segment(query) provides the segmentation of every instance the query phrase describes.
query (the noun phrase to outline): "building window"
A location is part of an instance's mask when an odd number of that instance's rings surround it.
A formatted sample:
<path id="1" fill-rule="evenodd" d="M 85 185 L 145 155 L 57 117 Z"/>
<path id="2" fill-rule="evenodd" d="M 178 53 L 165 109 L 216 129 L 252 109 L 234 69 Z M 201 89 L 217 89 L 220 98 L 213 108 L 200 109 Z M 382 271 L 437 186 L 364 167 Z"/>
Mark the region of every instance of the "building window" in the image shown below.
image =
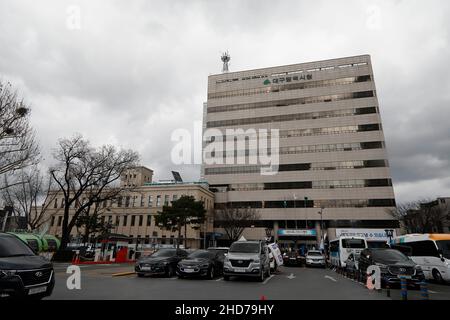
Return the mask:
<path id="1" fill-rule="evenodd" d="M 57 226 L 60 227 L 62 223 L 62 216 L 58 216 L 58 219 Z"/>
<path id="2" fill-rule="evenodd" d="M 147 226 L 151 226 L 151 215 L 147 215 Z"/>
<path id="3" fill-rule="evenodd" d="M 144 205 L 144 195 L 141 195 L 140 200 L 140 207 L 143 207 Z"/>
<path id="4" fill-rule="evenodd" d="M 152 207 L 153 205 L 153 199 L 152 195 L 149 195 L 148 198 L 148 207 Z"/>
<path id="5" fill-rule="evenodd" d="M 160 207 L 161 205 L 161 195 L 157 195 L 156 200 L 156 207 Z"/>
<path id="6" fill-rule="evenodd" d="M 136 217 L 137 216 L 133 215 L 131 217 L 131 226 L 135 226 L 135 221 Z"/>
<path id="7" fill-rule="evenodd" d="M 174 194 L 173 197 L 173 201 L 177 201 L 178 199 L 178 195 Z"/>
<path id="8" fill-rule="evenodd" d="M 161 240 L 161 244 L 166 244 L 166 237 L 167 236 L 163 235 Z"/>
<path id="9" fill-rule="evenodd" d="M 55 216 L 52 216 L 51 219 L 51 226 L 54 226 L 55 222 Z"/>
<path id="10" fill-rule="evenodd" d="M 60 208 L 64 208 L 65 203 L 65 199 L 61 199 L 61 204 Z"/>
<path id="11" fill-rule="evenodd" d="M 127 226 L 127 220 L 128 216 L 124 215 L 126 216 L 123 216 L 123 226 Z"/>
<path id="12" fill-rule="evenodd" d="M 143 224 L 143 215 L 139 215 L 139 226 L 142 226 Z"/>
<path id="13" fill-rule="evenodd" d="M 164 198 L 164 205 L 167 206 L 169 205 L 169 195 L 165 195 Z"/>
<path id="14" fill-rule="evenodd" d="M 130 205 L 130 196 L 126 196 L 125 205 L 125 207 L 129 207 Z"/>
<path id="15" fill-rule="evenodd" d="M 122 198 L 120 195 L 117 199 L 117 205 L 118 207 L 122 207 Z"/>
<path id="16" fill-rule="evenodd" d="M 54 207 L 56 210 L 58 202 L 56 198 L 54 201 Z"/>

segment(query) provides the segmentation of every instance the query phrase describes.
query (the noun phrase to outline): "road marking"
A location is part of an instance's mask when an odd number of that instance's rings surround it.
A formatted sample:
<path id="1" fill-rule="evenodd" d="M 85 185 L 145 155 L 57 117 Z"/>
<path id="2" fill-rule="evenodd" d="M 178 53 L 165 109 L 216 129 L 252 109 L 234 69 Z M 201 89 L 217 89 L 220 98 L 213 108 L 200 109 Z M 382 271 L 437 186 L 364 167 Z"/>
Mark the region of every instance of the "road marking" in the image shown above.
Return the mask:
<path id="1" fill-rule="evenodd" d="M 323 277 L 331 280 L 333 281 L 336 282 L 338 281 L 332 277 L 327 275 L 328 276 Z"/>
<path id="2" fill-rule="evenodd" d="M 428 292 L 433 294 L 437 294 L 439 292 L 431 291 L 433 290 L 428 290 Z"/>
<path id="3" fill-rule="evenodd" d="M 265 280 L 264 281 L 262 284 L 264 285 L 274 277 L 274 275 L 270 275 L 269 278 L 268 278 Z"/>
<path id="4" fill-rule="evenodd" d="M 168 279 L 173 280 L 178 279 L 178 277 L 177 277 L 172 277 Z"/>
<path id="5" fill-rule="evenodd" d="M 293 273 L 292 273 L 288 276 L 287 277 L 288 279 L 292 279 L 296 278 L 296 275 L 295 277 Z"/>
<path id="6" fill-rule="evenodd" d="M 216 281 L 216 282 L 224 280 L 222 279 L 224 278 L 220 278 L 214 281 Z"/>

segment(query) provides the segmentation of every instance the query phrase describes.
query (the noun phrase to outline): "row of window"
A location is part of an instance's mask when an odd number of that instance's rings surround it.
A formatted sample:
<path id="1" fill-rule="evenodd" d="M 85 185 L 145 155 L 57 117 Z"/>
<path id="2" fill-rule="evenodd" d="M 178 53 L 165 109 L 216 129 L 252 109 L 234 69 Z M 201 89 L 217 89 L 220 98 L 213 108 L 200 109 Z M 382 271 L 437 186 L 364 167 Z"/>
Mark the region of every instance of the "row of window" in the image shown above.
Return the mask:
<path id="1" fill-rule="evenodd" d="M 100 219 L 102 224 L 108 223 L 111 226 L 128 226 L 128 222 L 130 222 L 130 226 L 144 226 L 144 216 L 146 216 L 145 226 L 152 226 L 152 220 L 154 221 L 153 223 L 156 227 L 155 219 L 152 219 L 152 215 L 131 215 L 129 220 L 127 215 L 123 215 L 121 223 L 119 220 L 121 216 L 102 216 Z M 60 227 L 62 224 L 62 220 L 63 216 L 52 216 L 51 221 L 51 226 L 56 226 Z"/>
<path id="2" fill-rule="evenodd" d="M 215 209 L 234 208 L 253 208 L 257 209 L 268 208 L 336 208 L 352 208 L 375 207 L 395 207 L 396 204 L 395 199 L 350 199 L 346 200 L 341 199 L 337 200 L 306 200 L 308 201 L 300 200 L 296 201 L 292 200 L 288 201 L 253 201 L 239 202 L 217 203 L 215 205 Z"/>
<path id="3" fill-rule="evenodd" d="M 358 150 L 377 149 L 383 149 L 385 146 L 384 142 L 380 141 L 376 141 L 372 142 L 367 142 L 345 143 L 331 144 L 309 145 L 282 147 L 279 148 L 278 153 L 279 155 L 308 153 L 325 152 L 360 151 Z M 205 153 L 205 159 L 216 159 L 217 163 L 221 163 L 220 159 L 224 159 L 232 157 L 249 157 L 251 153 L 253 156 L 258 154 L 257 150 L 250 150 L 216 151 Z M 273 150 L 267 149 L 266 155 L 271 155 Z"/>
<path id="4" fill-rule="evenodd" d="M 234 126 L 238 126 L 262 123 L 283 122 L 288 121 L 309 120 L 313 120 L 327 118 L 345 117 L 370 114 L 375 114 L 379 111 L 377 107 L 365 107 L 361 108 L 355 108 L 339 110 L 326 111 L 291 114 L 261 117 L 245 118 L 225 120 L 211 121 L 207 122 L 206 126 L 209 128 L 225 126 L 227 127 Z"/>
<path id="5" fill-rule="evenodd" d="M 355 99 L 366 98 L 375 96 L 375 91 L 359 91 L 361 92 L 346 93 L 331 95 L 327 95 L 307 97 L 301 98 L 280 100 L 276 101 L 269 101 L 253 103 L 240 104 L 210 107 L 207 108 L 207 113 L 224 112 L 243 110 L 247 110 L 264 108 L 277 107 L 282 107 L 294 105 L 307 104 L 327 102 L 332 102 L 351 99 Z"/>
<path id="6" fill-rule="evenodd" d="M 171 200 L 169 195 L 164 195 L 163 199 L 161 194 L 156 196 L 151 195 L 145 196 L 147 195 L 136 196 L 138 195 L 130 196 L 120 196 L 113 200 L 105 200 L 98 205 L 103 208 L 112 207 L 114 204 L 118 207 L 162 207 L 163 205 L 167 206 L 171 204 L 172 201 L 177 201 L 180 195 L 173 194 Z M 58 203 L 60 206 L 60 208 L 64 208 L 64 199 L 55 198 L 53 204 L 54 209 L 58 208 Z M 204 202 L 206 210 L 212 205 L 212 201 L 203 196 L 200 197 L 200 201 Z M 80 202 L 72 206 L 76 208 L 86 201 L 84 197 Z M 161 200 L 164 199 L 164 202 Z"/>
<path id="7" fill-rule="evenodd" d="M 243 77 L 240 80 L 239 78 L 225 79 L 217 80 L 216 83 L 217 84 L 229 82 L 233 82 L 241 80 L 243 81 L 250 80 L 265 78 L 272 77 L 284 76 L 289 75 L 306 73 L 324 71 L 332 70 L 337 69 L 341 69 L 355 67 L 366 66 L 368 62 L 359 62 L 361 63 L 348 64 L 335 66 L 331 66 L 309 69 L 305 70 L 301 69 L 292 71 L 267 75 L 269 74 L 262 75 L 258 75 Z"/>
<path id="8" fill-rule="evenodd" d="M 355 169 L 373 168 L 378 167 L 388 167 L 388 163 L 387 160 L 356 160 L 354 161 L 328 162 L 307 163 L 287 164 L 279 164 L 278 170 L 279 172 L 294 171 L 325 170 Z M 232 174 L 257 173 L 261 172 L 261 165 L 254 165 L 252 166 L 219 167 L 205 169 L 205 175 Z"/>
<path id="9" fill-rule="evenodd" d="M 280 92 L 285 91 L 306 89 L 313 88 L 325 87 L 341 85 L 347 85 L 355 83 L 371 81 L 371 75 L 362 75 L 364 76 L 349 77 L 326 80 L 321 80 L 297 83 L 293 83 L 281 85 L 275 85 L 256 88 L 236 90 L 232 90 L 220 92 L 212 93 L 208 94 L 208 99 L 213 99 L 229 97 L 242 96 L 247 96 L 261 94 L 266 94 L 274 92 Z M 294 75 L 294 78 L 289 77 L 279 79 L 287 82 L 296 81 L 299 81 L 298 75 L 296 80 Z M 272 82 L 273 84 L 281 82 L 277 79 L 273 79 Z"/>
<path id="10" fill-rule="evenodd" d="M 211 188 L 220 191 L 247 191 L 270 190 L 306 189 L 326 189 L 349 188 L 381 187 L 393 186 L 391 179 L 352 179 L 350 180 L 333 180 L 311 181 L 284 182 L 264 183 L 248 183 L 224 185 L 216 186 L 212 185 Z"/>

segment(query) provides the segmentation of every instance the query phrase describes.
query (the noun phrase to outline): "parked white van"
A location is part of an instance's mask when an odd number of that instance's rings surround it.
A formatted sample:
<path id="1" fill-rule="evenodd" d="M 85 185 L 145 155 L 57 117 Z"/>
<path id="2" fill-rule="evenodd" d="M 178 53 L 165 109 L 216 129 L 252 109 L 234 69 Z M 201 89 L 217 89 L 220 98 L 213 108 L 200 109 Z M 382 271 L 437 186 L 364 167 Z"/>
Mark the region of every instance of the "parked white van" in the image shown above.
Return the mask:
<path id="1" fill-rule="evenodd" d="M 426 279 L 433 279 L 439 282 L 450 281 L 450 234 L 410 234 L 394 238 L 391 244 L 392 248 L 397 249 L 410 256 L 411 259 L 422 268 Z"/>

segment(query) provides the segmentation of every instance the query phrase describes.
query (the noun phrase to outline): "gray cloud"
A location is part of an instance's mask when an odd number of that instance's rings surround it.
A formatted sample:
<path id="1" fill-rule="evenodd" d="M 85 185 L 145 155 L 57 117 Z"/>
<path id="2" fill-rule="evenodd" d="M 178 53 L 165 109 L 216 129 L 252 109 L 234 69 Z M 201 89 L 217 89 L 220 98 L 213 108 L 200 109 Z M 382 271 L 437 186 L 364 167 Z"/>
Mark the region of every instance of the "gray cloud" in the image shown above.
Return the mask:
<path id="1" fill-rule="evenodd" d="M 363 1 L 357 0 L 341 2 L 323 1 L 308 2 L 290 1 L 131 1 L 35 1 L 8 0 L 0 2 L 0 77 L 10 80 L 33 106 L 33 124 L 37 131 L 47 162 L 51 161 L 50 153 L 58 138 L 80 132 L 97 144 L 110 143 L 135 149 L 141 153 L 144 164 L 154 168 L 157 178 L 169 178 L 171 169 L 180 169 L 185 179 L 198 179 L 199 166 L 178 167 L 171 164 L 171 132 L 179 127 L 193 131 L 193 123 L 202 118 L 202 104 L 206 99 L 207 75 L 220 72 L 220 52 L 228 48 L 232 54 L 231 70 L 242 70 L 369 53 L 372 57 L 397 198 L 401 201 L 423 196 L 450 195 L 450 108 L 450 66 L 448 62 L 450 47 L 449 22 L 450 4 L 446 1 Z M 78 6 L 81 14 L 81 30 L 67 28 L 69 6 Z"/>

